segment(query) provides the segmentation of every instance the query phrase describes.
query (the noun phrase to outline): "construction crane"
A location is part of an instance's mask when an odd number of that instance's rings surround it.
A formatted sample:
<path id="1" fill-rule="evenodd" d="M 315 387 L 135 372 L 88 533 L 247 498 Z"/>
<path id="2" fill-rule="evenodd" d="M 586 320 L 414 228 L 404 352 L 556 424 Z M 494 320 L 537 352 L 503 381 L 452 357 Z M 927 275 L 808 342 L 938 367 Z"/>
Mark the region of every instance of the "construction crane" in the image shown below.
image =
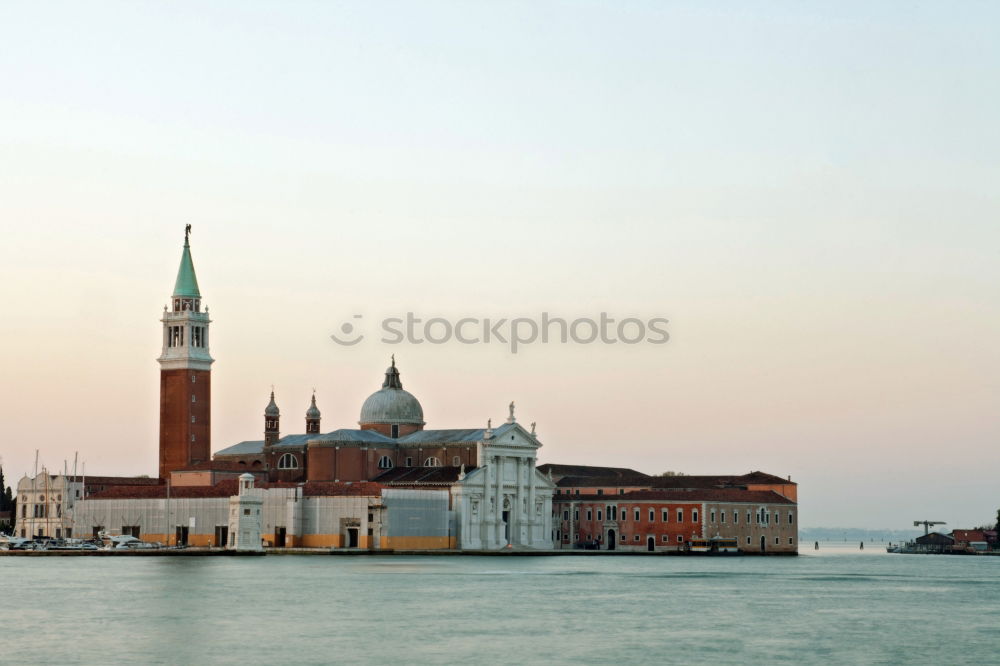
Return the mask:
<path id="1" fill-rule="evenodd" d="M 914 521 L 913 523 L 914 527 L 923 525 L 925 532 L 925 537 L 929 532 L 929 528 L 936 525 L 943 525 L 947 523 L 944 521 L 935 521 L 926 520 L 922 521 Z"/>

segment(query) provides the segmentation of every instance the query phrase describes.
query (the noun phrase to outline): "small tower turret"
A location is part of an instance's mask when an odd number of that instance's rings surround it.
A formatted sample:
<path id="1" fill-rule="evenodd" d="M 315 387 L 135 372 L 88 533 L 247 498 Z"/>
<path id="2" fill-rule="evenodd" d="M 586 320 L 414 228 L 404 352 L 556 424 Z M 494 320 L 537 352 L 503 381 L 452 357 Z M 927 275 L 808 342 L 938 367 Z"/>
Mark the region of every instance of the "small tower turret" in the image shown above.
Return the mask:
<path id="1" fill-rule="evenodd" d="M 321 413 L 316 404 L 315 391 L 312 396 L 310 408 L 307 409 L 305 417 L 306 419 L 306 434 L 319 434 L 320 430 Z"/>
<path id="2" fill-rule="evenodd" d="M 264 412 L 265 421 L 264 434 L 264 443 L 265 447 L 269 447 L 273 445 L 278 441 L 280 434 L 280 411 L 275 402 L 274 391 L 272 390 L 270 396 L 270 401 Z"/>

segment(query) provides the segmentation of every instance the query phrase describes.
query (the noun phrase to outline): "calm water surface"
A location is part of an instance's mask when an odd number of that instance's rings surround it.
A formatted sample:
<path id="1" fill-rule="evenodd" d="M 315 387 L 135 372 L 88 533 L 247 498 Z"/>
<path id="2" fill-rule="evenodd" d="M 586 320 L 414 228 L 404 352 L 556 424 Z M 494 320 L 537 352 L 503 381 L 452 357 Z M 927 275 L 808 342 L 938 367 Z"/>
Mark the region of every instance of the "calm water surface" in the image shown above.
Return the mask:
<path id="1" fill-rule="evenodd" d="M 274 556 L 259 558 L 180 557 L 58 558 L 0 557 L 0 589 L 6 611 L 1 663 L 455 663 L 998 663 L 1000 659 L 1000 558 L 886 555 L 871 547 L 867 552 L 831 547 L 789 558 L 375 556 L 369 557 Z"/>

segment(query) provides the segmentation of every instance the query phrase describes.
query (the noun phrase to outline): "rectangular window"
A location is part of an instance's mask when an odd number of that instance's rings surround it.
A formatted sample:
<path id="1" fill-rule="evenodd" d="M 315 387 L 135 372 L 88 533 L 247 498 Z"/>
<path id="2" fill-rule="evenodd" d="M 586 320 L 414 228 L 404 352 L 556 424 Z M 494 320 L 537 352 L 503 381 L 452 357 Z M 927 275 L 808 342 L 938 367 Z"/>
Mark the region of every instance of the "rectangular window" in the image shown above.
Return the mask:
<path id="1" fill-rule="evenodd" d="M 598 489 L 597 491 L 597 495 L 603 495 L 603 489 Z"/>
<path id="2" fill-rule="evenodd" d="M 249 508 L 245 508 L 244 510 L 244 514 L 243 515 L 247 516 L 251 515 L 251 511 Z"/>
<path id="3" fill-rule="evenodd" d="M 677 509 L 676 516 L 677 514 L 677 522 L 683 522 L 684 518 L 684 514 L 683 509 Z"/>
<path id="4" fill-rule="evenodd" d="M 634 537 L 634 541 L 637 542 L 639 542 L 641 537 L 639 536 L 641 535 L 635 535 Z"/>
<path id="5" fill-rule="evenodd" d="M 714 509 L 710 511 L 710 522 L 715 524 L 716 520 L 716 513 Z"/>
<path id="6" fill-rule="evenodd" d="M 739 523 L 739 515 L 738 511 L 733 511 L 733 521 L 734 525 Z"/>
<path id="7" fill-rule="evenodd" d="M 634 512 L 634 521 L 638 522 L 640 519 L 640 509 L 635 507 Z"/>
<path id="8" fill-rule="evenodd" d="M 697 510 L 692 510 L 692 522 L 697 523 L 699 519 L 699 515 Z"/>
<path id="9" fill-rule="evenodd" d="M 794 539 L 791 537 L 789 537 L 788 540 L 789 546 L 794 545 Z"/>
<path id="10" fill-rule="evenodd" d="M 679 543 L 683 543 L 683 538 L 681 535 L 677 535 L 676 537 L 676 541 Z"/>
<path id="11" fill-rule="evenodd" d="M 752 519 L 751 516 L 751 511 L 748 510 L 746 514 L 746 521 L 748 525 L 750 524 Z"/>
<path id="12" fill-rule="evenodd" d="M 568 521 L 569 519 L 569 512 L 568 510 L 564 510 L 563 515 L 563 519 L 564 521 Z"/>
<path id="13" fill-rule="evenodd" d="M 668 542 L 668 535 L 662 535 L 661 540 L 664 542 Z"/>
<path id="14" fill-rule="evenodd" d="M 194 403 L 196 402 L 196 397 L 193 393 L 191 397 L 191 402 Z"/>
<path id="15" fill-rule="evenodd" d="M 586 512 L 586 520 L 591 522 L 592 518 L 592 510 L 588 508 Z"/>
<path id="16" fill-rule="evenodd" d="M 649 519 L 650 523 L 655 521 L 655 510 L 650 508 L 649 513 Z"/>
<path id="17" fill-rule="evenodd" d="M 793 516 L 793 512 L 789 511 L 788 516 L 788 522 L 789 524 L 793 524 L 794 520 Z"/>
<path id="18" fill-rule="evenodd" d="M 776 546 L 779 545 L 780 541 L 779 537 L 776 536 L 775 539 L 775 544 Z"/>
<path id="19" fill-rule="evenodd" d="M 748 536 L 746 538 L 746 545 L 751 545 L 751 538 L 752 537 Z"/>
<path id="20" fill-rule="evenodd" d="M 622 543 L 626 542 L 626 535 L 622 534 L 620 538 L 620 540 Z"/>
<path id="21" fill-rule="evenodd" d="M 602 515 L 602 511 L 603 510 L 599 509 L 597 511 L 597 519 L 598 521 L 602 521 L 603 520 Z"/>
<path id="22" fill-rule="evenodd" d="M 196 377 L 193 373 L 191 376 L 191 381 L 192 383 L 196 383 Z"/>
<path id="23" fill-rule="evenodd" d="M 574 520 L 578 522 L 579 520 L 579 509 L 575 509 L 574 512 Z"/>
<path id="24" fill-rule="evenodd" d="M 662 512 L 662 522 L 666 523 L 667 521 L 668 523 L 668 517 L 669 513 L 667 509 L 663 509 Z"/>
<path id="25" fill-rule="evenodd" d="M 412 457 L 407 457 L 405 461 L 405 466 L 407 467 L 411 467 L 412 465 Z"/>
<path id="26" fill-rule="evenodd" d="M 720 510 L 720 522 L 722 523 L 726 523 L 726 513 L 724 510 Z"/>
<path id="27" fill-rule="evenodd" d="M 191 417 L 191 423 L 195 423 L 196 422 L 196 418 L 193 414 Z"/>
<path id="28" fill-rule="evenodd" d="M 619 495 L 623 495 L 625 491 L 625 489 L 623 488 L 619 488 L 618 493 Z"/>

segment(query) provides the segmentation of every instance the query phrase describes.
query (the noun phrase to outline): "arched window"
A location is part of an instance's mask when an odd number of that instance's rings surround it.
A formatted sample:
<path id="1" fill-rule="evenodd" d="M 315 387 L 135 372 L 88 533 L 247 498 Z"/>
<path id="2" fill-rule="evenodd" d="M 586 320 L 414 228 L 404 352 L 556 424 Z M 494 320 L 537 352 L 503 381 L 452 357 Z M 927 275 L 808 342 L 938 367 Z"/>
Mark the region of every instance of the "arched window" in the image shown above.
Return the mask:
<path id="1" fill-rule="evenodd" d="M 424 467 L 437 467 L 442 465 L 439 459 L 435 457 L 428 457 L 424 462 Z"/>
<path id="2" fill-rule="evenodd" d="M 281 456 L 278 462 L 278 469 L 298 469 L 298 461 L 296 456 L 290 453 L 286 453 Z"/>
<path id="3" fill-rule="evenodd" d="M 379 458 L 378 463 L 378 469 L 392 469 L 394 465 L 390 457 L 385 455 L 384 455 Z"/>

